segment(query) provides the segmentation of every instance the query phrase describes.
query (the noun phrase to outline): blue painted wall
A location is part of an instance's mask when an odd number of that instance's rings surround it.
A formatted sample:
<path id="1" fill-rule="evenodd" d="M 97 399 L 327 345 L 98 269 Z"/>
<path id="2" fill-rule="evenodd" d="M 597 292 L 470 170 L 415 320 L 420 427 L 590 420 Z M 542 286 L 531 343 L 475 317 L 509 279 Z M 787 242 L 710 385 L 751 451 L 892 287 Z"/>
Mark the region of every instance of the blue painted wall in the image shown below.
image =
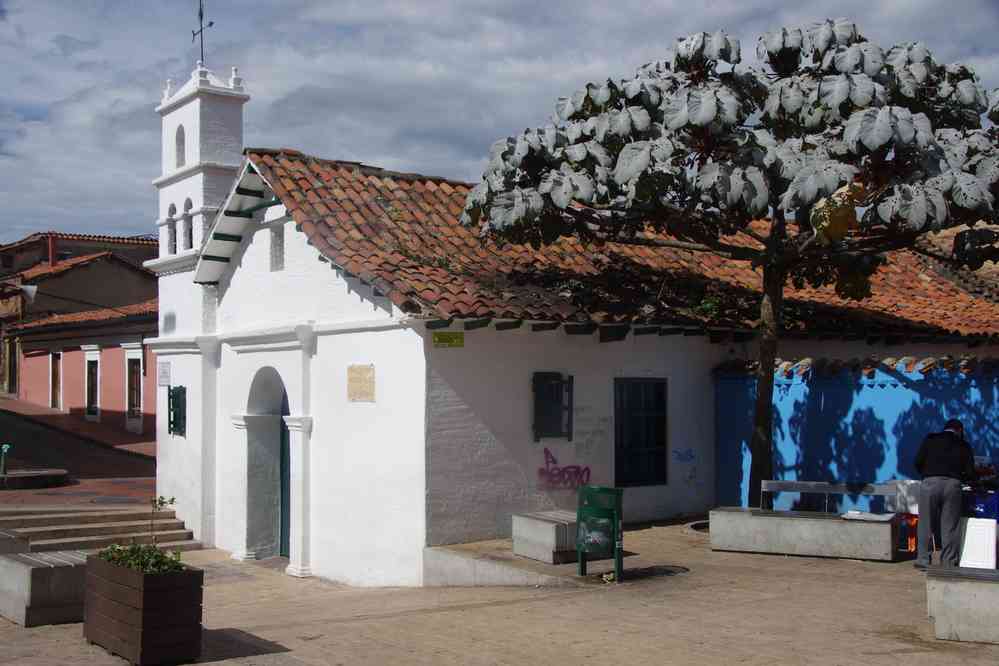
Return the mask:
<path id="1" fill-rule="evenodd" d="M 883 368 L 870 377 L 846 371 L 830 376 L 811 372 L 801 376 L 777 376 L 774 399 L 775 476 L 785 480 L 882 482 L 894 479 L 918 478 L 913 460 L 925 434 L 941 430 L 948 417 L 963 420 L 967 437 L 977 455 L 988 456 L 999 463 L 999 375 L 939 370 L 909 373 Z M 747 506 L 750 462 L 749 446 L 756 381 L 750 375 L 717 373 L 716 378 L 716 504 L 722 506 Z M 775 508 L 821 508 L 821 498 L 781 492 L 775 502 Z M 879 509 L 881 500 L 846 496 L 829 510 Z"/>

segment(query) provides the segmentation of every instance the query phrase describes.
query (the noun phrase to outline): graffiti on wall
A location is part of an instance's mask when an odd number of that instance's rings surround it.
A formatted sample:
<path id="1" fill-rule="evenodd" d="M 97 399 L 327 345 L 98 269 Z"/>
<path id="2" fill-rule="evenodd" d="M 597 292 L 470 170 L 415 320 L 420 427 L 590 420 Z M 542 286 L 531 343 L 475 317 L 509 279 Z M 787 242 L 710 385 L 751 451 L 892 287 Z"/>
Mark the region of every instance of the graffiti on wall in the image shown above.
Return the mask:
<path id="1" fill-rule="evenodd" d="M 698 479 L 697 468 L 695 464 L 697 460 L 697 454 L 693 448 L 672 450 L 673 460 L 682 465 L 689 465 L 688 469 L 682 472 L 682 480 L 687 486 L 702 485 L 701 481 Z"/>
<path id="2" fill-rule="evenodd" d="M 558 465 L 558 461 L 548 448 L 544 448 L 544 458 L 545 466 L 538 469 L 538 480 L 541 487 L 548 490 L 572 490 L 589 483 L 591 474 L 590 466 L 568 465 L 563 467 Z"/>
<path id="3" fill-rule="evenodd" d="M 674 460 L 680 463 L 693 463 L 696 459 L 696 454 L 693 448 L 689 448 L 685 449 L 673 450 L 673 456 Z"/>

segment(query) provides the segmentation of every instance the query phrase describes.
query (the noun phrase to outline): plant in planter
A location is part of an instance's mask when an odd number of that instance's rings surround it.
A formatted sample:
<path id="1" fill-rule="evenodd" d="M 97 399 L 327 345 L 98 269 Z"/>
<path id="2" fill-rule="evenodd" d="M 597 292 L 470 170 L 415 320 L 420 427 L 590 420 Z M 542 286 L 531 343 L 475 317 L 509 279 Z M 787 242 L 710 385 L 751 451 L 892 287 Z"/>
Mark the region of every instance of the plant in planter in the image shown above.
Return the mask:
<path id="1" fill-rule="evenodd" d="M 174 503 L 174 498 L 167 499 L 161 496 L 151 500 L 150 531 L 153 543 L 143 544 L 112 545 L 87 558 L 86 586 L 83 634 L 88 642 L 95 643 L 135 664 L 154 664 L 193 661 L 199 657 L 201 649 L 201 632 L 203 571 L 183 564 L 179 552 L 167 553 L 157 547 L 153 522 L 160 511 Z"/>

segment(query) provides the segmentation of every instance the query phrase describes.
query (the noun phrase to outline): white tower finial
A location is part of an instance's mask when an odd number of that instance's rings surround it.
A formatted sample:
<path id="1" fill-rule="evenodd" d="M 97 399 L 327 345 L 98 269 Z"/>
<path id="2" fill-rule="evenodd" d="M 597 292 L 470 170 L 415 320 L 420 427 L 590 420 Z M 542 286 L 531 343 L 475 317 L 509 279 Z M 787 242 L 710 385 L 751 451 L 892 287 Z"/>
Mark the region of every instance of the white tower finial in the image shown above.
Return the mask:
<path id="1" fill-rule="evenodd" d="M 229 87 L 237 91 L 243 91 L 243 79 L 239 76 L 238 67 L 233 66 L 231 70 L 231 76 L 229 82 Z"/>

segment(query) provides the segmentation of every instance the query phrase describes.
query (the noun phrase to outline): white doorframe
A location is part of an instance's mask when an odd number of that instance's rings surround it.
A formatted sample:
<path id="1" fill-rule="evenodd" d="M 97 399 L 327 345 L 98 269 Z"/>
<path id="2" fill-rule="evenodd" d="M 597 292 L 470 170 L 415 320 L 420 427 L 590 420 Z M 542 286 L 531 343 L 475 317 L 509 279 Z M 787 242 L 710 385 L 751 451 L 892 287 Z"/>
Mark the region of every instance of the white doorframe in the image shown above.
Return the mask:
<path id="1" fill-rule="evenodd" d="M 84 385 L 84 415 L 86 420 L 99 422 L 101 414 L 100 402 L 101 384 L 101 360 L 100 347 L 97 345 L 81 345 L 81 350 L 84 351 L 84 367 L 83 371 Z M 96 394 L 94 403 L 96 409 L 95 413 L 90 413 L 89 408 L 90 401 L 88 375 L 87 370 L 90 361 L 97 361 L 97 371 Z"/>
<path id="2" fill-rule="evenodd" d="M 122 343 L 121 347 L 124 351 L 124 380 L 123 384 L 124 388 L 125 422 L 126 430 L 138 434 L 143 433 L 144 419 L 144 377 L 145 363 L 142 342 Z M 139 386 L 139 405 L 138 416 L 132 416 L 129 412 L 129 395 L 130 391 L 128 366 L 130 360 L 138 359 L 140 363 Z"/>

